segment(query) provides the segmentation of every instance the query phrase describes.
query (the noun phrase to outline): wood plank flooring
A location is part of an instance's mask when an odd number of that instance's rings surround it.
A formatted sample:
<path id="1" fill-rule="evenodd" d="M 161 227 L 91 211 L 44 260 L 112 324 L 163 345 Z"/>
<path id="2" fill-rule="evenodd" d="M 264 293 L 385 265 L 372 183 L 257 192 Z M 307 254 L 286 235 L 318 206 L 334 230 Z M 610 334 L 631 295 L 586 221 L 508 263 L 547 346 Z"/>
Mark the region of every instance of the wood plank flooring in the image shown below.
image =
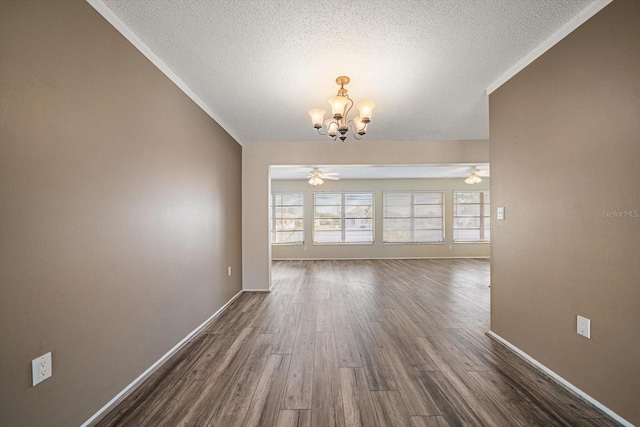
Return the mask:
<path id="1" fill-rule="evenodd" d="M 619 425 L 600 411 L 556 385 L 499 344 L 483 335 L 489 328 L 489 262 L 485 260 L 368 260 L 360 261 L 275 261 L 272 269 L 274 289 L 271 293 L 246 293 L 113 410 L 98 422 L 97 426 L 393 426 L 614 426 Z"/>

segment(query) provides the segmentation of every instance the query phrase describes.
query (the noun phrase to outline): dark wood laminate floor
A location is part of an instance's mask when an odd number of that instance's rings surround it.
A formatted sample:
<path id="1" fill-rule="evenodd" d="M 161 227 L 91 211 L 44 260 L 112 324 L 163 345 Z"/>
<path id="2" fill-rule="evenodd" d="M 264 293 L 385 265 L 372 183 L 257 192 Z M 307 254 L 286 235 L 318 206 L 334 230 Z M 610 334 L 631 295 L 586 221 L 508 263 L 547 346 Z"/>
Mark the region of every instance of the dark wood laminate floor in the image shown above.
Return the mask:
<path id="1" fill-rule="evenodd" d="M 485 260 L 377 260 L 373 261 L 291 261 L 273 262 L 273 293 L 244 293 L 236 302 L 97 425 L 104 426 L 504 426 L 556 425 L 612 426 L 617 424 L 599 411 L 548 380 L 510 352 L 484 335 L 489 327 L 489 262 Z"/>

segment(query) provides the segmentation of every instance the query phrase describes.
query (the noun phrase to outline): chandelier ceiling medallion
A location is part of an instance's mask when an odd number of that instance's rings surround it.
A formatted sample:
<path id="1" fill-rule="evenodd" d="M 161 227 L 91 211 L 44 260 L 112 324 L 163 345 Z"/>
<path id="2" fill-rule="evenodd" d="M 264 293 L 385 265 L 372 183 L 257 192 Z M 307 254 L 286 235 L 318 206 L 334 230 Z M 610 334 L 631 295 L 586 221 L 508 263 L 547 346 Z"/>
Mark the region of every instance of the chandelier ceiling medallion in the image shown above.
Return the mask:
<path id="1" fill-rule="evenodd" d="M 331 97 L 328 101 L 331 106 L 332 112 L 332 118 L 325 120 L 324 117 L 327 110 L 320 108 L 313 108 L 308 112 L 311 117 L 314 128 L 322 135 L 327 135 L 336 141 L 338 137 L 341 141 L 345 141 L 348 130 L 351 129 L 353 136 L 356 140 L 360 140 L 366 133 L 368 125 L 371 120 L 372 111 L 375 107 L 375 103 L 371 101 L 361 101 L 355 105 L 359 112 L 359 116 L 349 120 L 348 115 L 354 104 L 353 100 L 348 96 L 347 91 L 344 87 L 350 82 L 349 76 L 340 76 L 336 78 L 336 82 L 340 87 L 336 96 Z"/>

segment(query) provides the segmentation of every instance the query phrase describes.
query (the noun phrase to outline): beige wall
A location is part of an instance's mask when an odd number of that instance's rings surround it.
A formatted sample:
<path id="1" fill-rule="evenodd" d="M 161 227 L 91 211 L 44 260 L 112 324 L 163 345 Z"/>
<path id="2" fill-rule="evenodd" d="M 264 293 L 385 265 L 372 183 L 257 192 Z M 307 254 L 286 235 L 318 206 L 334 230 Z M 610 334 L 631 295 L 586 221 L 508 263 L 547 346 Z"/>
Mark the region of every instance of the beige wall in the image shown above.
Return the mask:
<path id="1" fill-rule="evenodd" d="M 307 180 L 272 180 L 271 185 L 272 192 L 299 192 L 304 194 L 304 245 L 272 245 L 272 259 L 292 259 L 363 258 L 367 259 L 380 258 L 475 257 L 488 257 L 490 250 L 489 243 L 454 243 L 452 234 L 453 220 L 453 191 L 489 190 L 489 179 L 485 179 L 479 184 L 474 185 L 464 184 L 464 178 L 458 179 L 379 179 L 326 181 L 320 188 L 308 185 Z M 318 192 L 340 192 L 342 191 L 363 192 L 374 192 L 374 243 L 370 245 L 316 245 L 312 244 L 313 210 L 313 193 Z M 383 224 L 383 195 L 384 191 L 442 191 L 444 195 L 444 227 L 445 241 L 441 244 L 384 244 L 382 240 Z"/>
<path id="2" fill-rule="evenodd" d="M 0 424 L 4 426 L 79 426 L 241 289 L 241 147 L 86 3 L 79 1 L 3 1 L 0 5 L 0 287 Z M 31 388 L 30 360 L 49 351 L 53 352 L 53 377 Z M 227 265 L 233 266 L 234 276 L 226 277 Z"/>
<path id="3" fill-rule="evenodd" d="M 269 236 L 268 210 L 271 181 L 269 175 L 270 165 L 367 164 L 428 164 L 451 163 L 488 163 L 489 155 L 489 141 L 398 141 L 392 142 L 363 140 L 358 142 L 333 143 L 329 139 L 320 137 L 319 141 L 311 143 L 297 143 L 293 142 L 244 144 L 243 149 L 242 162 L 243 166 L 242 195 L 243 202 L 242 231 L 243 290 L 267 290 L 270 286 L 271 246 Z"/>
<path id="4" fill-rule="evenodd" d="M 640 2 L 633 0 L 616 0 L 490 96 L 492 207 L 506 206 L 506 220 L 492 223 L 492 330 L 629 421 L 640 424 L 640 257 L 640 176 L 638 172 L 640 149 Z M 588 340 L 576 334 L 576 314 L 591 318 L 592 338 Z"/>

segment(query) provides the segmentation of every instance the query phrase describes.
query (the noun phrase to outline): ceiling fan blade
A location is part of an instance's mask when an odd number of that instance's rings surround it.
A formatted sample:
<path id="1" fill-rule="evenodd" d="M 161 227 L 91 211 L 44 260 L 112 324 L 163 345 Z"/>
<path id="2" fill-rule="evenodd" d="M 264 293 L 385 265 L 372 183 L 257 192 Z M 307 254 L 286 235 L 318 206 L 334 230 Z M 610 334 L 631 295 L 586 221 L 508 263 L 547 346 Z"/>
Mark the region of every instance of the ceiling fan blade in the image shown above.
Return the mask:
<path id="1" fill-rule="evenodd" d="M 332 176 L 322 175 L 320 176 L 322 179 L 333 180 L 340 180 L 340 177 L 338 176 Z"/>
<path id="2" fill-rule="evenodd" d="M 452 170 L 452 173 L 457 174 L 466 174 L 470 168 L 471 167 L 465 166 L 460 166 L 462 167 L 458 167 Z"/>

